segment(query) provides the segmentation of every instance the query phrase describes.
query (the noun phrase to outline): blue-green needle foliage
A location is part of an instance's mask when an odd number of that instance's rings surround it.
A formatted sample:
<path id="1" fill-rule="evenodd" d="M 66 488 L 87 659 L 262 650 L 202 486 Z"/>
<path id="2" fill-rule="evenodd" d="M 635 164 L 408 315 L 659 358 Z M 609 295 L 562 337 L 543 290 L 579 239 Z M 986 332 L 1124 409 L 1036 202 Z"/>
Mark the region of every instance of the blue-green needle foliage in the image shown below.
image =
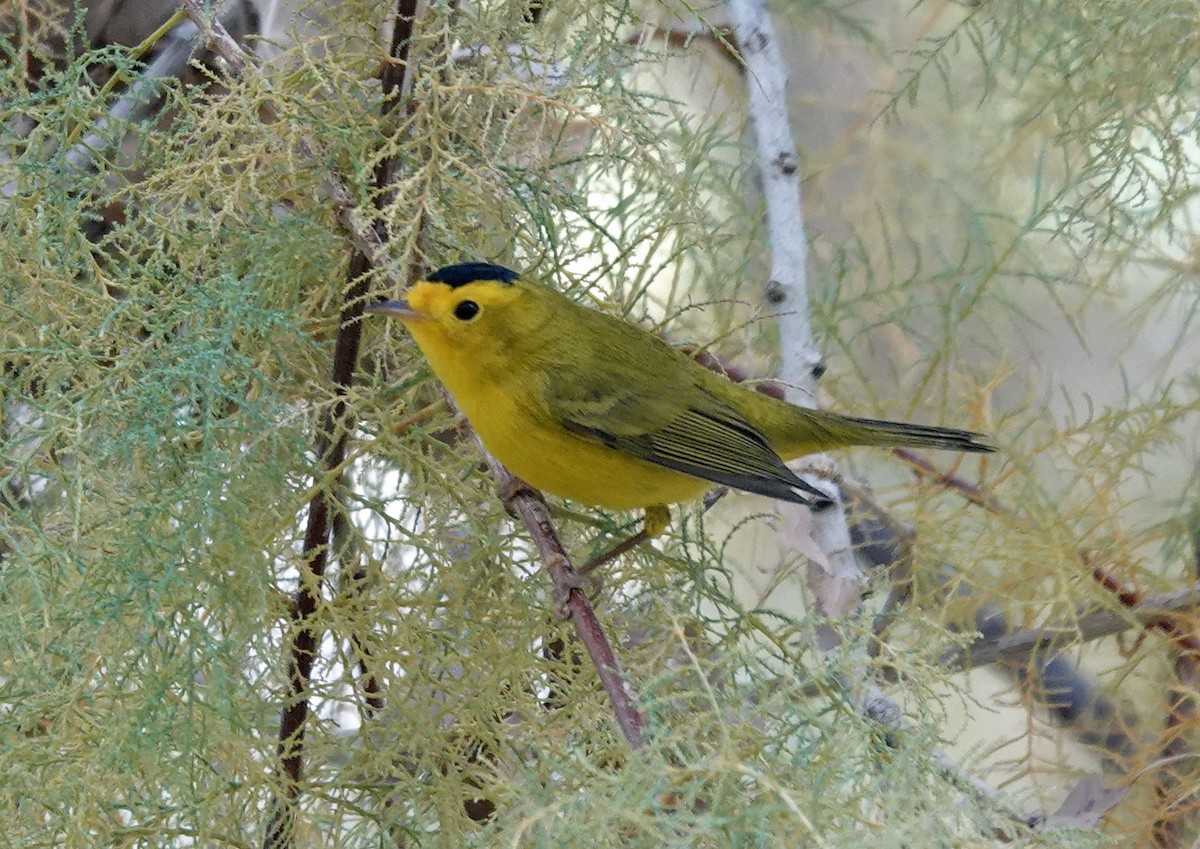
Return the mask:
<path id="1" fill-rule="evenodd" d="M 844 622 L 846 655 L 817 655 L 804 609 L 758 596 L 804 571 L 798 557 L 761 555 L 763 517 L 687 511 L 661 548 L 647 547 L 610 568 L 597 603 L 648 723 L 650 747 L 632 755 L 617 735 L 609 707 L 561 622 L 525 533 L 506 516 L 424 363 L 403 337 L 369 325 L 349 403 L 349 462 L 335 475 L 319 474 L 317 426 L 338 397 L 329 375 L 352 248 L 325 189 L 337 174 L 362 213 L 390 233 L 395 271 L 478 258 L 528 269 L 590 306 L 680 328 L 759 375 L 772 372 L 775 311 L 761 296 L 768 262 L 745 137 L 744 78 L 706 27 L 655 33 L 648 23 L 675 19 L 653 4 L 553 2 L 534 25 L 524 3 L 429 4 L 414 29 L 411 100 L 380 120 L 381 3 L 351 0 L 317 23 L 263 70 L 215 83 L 221 64 L 163 84 L 151 119 L 108 121 L 112 97 L 143 69 L 126 48 L 84 49 L 83 14 L 65 22 L 24 3 L 24 19 L 0 10 L 0 777 L 0 819 L 9 842 L 24 847 L 260 845 L 278 779 L 277 722 L 289 685 L 284 649 L 295 633 L 289 598 L 306 575 L 301 540 L 313 495 L 328 493 L 337 530 L 315 620 L 319 630 L 295 846 L 974 847 L 1011 824 L 1005 813 L 945 778 L 930 753 L 945 742 L 946 673 L 929 660 L 953 641 L 934 603 L 889 633 L 887 662 L 903 669 L 894 696 L 915 708 L 901 731 L 885 733 L 856 710 L 868 626 Z M 1045 519 L 1020 538 L 954 499 L 895 486 L 880 495 L 918 528 L 918 563 L 959 562 L 963 577 L 1019 599 L 1032 622 L 1044 620 L 1046 597 L 1072 612 L 1078 585 L 1046 564 L 1075 562 L 1089 529 L 1138 555 L 1149 535 L 1124 525 L 1109 493 L 1186 419 L 1171 391 L 1082 421 L 1069 442 L 1020 406 L 1029 396 L 994 373 L 999 321 L 1019 313 L 1027 290 L 1085 279 L 1036 262 L 1047 241 L 1072 256 L 1102 256 L 1110 283 L 1132 252 L 1175 232 L 1195 162 L 1184 140 L 1194 137 L 1194 11 L 1184 3 L 1091 2 L 966 5 L 906 57 L 901 44 L 863 44 L 868 27 L 819 2 L 780 8 L 779 27 L 898 62 L 875 88 L 896 85 L 895 115 L 939 122 L 915 144 L 898 133 L 870 170 L 869 204 L 846 190 L 834 157 L 816 160 L 804 183 L 813 220 L 814 320 L 833 366 L 825 386 L 862 416 L 910 418 L 879 399 L 911 396 L 935 417 L 995 432 L 1006 448 L 1002 495 Z M 627 528 L 627 515 L 566 512 L 560 529 L 571 552 L 590 553 Z M 1065 500 L 1039 477 L 1035 458 L 1064 442 L 1079 448 L 1054 454 L 1075 481 Z M 1022 846 L 1095 845 L 1095 835 L 1017 834 Z M 875 367 L 876 331 L 900 335 L 884 370 Z M 397 179 L 376 207 L 375 168 L 389 158 Z M 381 684 L 382 712 L 365 707 L 363 670 Z M 900 174 L 921 174 L 921 190 L 886 195 Z M 997 384 L 997 421 L 970 421 Z M 964 139 L 960 150 L 929 152 L 928 138 Z M 1176 255 L 1168 276 L 1182 281 L 1195 265 Z M 372 275 L 372 295 L 397 294 Z"/>

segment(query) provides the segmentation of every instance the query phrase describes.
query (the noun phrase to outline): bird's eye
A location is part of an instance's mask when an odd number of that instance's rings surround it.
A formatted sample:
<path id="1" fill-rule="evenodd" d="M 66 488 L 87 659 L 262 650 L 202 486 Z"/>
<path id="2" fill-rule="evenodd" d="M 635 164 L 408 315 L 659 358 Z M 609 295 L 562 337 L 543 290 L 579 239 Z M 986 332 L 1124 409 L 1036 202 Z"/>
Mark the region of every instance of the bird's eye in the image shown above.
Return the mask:
<path id="1" fill-rule="evenodd" d="M 479 305 L 475 302 L 470 300 L 465 300 L 458 303 L 454 310 L 455 317 L 463 321 L 467 321 L 473 318 L 479 313 L 480 309 Z"/>

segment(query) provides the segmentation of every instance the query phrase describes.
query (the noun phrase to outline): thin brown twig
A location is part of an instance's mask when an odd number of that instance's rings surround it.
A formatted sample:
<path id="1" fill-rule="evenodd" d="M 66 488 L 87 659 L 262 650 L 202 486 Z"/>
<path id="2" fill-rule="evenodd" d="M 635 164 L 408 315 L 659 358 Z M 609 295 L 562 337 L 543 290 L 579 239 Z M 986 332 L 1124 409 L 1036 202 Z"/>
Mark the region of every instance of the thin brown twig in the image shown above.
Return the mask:
<path id="1" fill-rule="evenodd" d="M 595 615 L 594 610 L 585 592 L 581 589 L 582 577 L 574 568 L 554 528 L 548 508 L 541 494 L 524 484 L 486 451 L 487 460 L 507 509 L 526 525 L 540 553 L 542 563 L 553 583 L 556 595 L 569 615 L 580 639 L 590 656 L 612 705 L 616 720 L 630 746 L 636 750 L 644 745 L 643 720 L 632 700 L 629 687 L 611 646 Z"/>
<path id="2" fill-rule="evenodd" d="M 1197 812 L 1194 772 L 1190 775 L 1180 774 L 1193 760 L 1190 741 L 1199 713 L 1195 696 L 1200 689 L 1200 658 L 1194 651 L 1184 650 L 1179 653 L 1174 664 L 1176 682 L 1170 689 L 1170 702 L 1163 743 L 1157 768 L 1154 791 L 1158 801 L 1158 811 L 1153 828 L 1154 843 L 1162 849 L 1178 849 L 1184 845 L 1185 836 Z"/>
<path id="3" fill-rule="evenodd" d="M 1006 507 L 993 495 L 984 490 L 980 485 L 973 483 L 953 474 L 941 472 L 933 463 L 914 450 L 906 448 L 894 448 L 893 454 L 909 464 L 918 474 L 932 478 L 934 482 L 946 488 L 957 492 L 964 496 L 969 502 L 985 508 L 994 513 L 1009 515 L 1014 515 L 1013 511 Z"/>
<path id="4" fill-rule="evenodd" d="M 678 349 L 706 368 L 723 376 L 735 383 L 743 383 L 753 379 L 751 374 L 740 366 L 705 349 L 690 345 L 681 345 Z M 761 394 L 781 400 L 786 400 L 785 387 L 780 381 L 770 379 L 753 383 L 752 388 Z"/>
<path id="5" fill-rule="evenodd" d="M 282 710 L 277 751 L 284 786 L 282 798 L 277 798 L 264 838 L 264 846 L 273 849 L 291 846 L 294 824 L 292 806 L 298 795 L 303 773 L 303 748 L 309 709 L 307 692 L 320 638 L 320 630 L 314 621 L 328 560 L 331 525 L 330 514 L 336 511 L 334 492 L 323 486 L 310 501 L 301 562 L 299 586 L 293 599 L 287 669 L 287 693 Z M 323 477 L 342 464 L 350 418 L 347 399 L 356 366 L 361 335 L 361 312 L 366 280 L 346 292 L 341 312 L 333 362 L 333 382 L 337 395 L 323 416 L 317 434 L 314 453 L 319 459 L 315 477 Z"/>
<path id="6" fill-rule="evenodd" d="M 417 0 L 398 0 L 389 53 L 389 62 L 385 63 L 381 71 L 381 89 L 383 94 L 381 112 L 385 119 L 394 114 L 400 101 L 409 72 L 408 59 L 416 17 Z M 378 679 L 370 669 L 370 652 L 360 633 L 356 629 L 350 637 L 359 658 L 357 666 L 366 700 L 367 714 L 371 715 L 383 709 L 384 704 Z M 393 200 L 395 178 L 399 165 L 395 156 L 389 155 L 380 159 L 375 168 L 374 177 L 374 205 L 381 211 Z M 360 318 L 362 302 L 366 295 L 366 278 L 370 266 L 364 254 L 356 249 L 347 277 L 347 292 L 352 293 Z M 351 573 L 348 591 L 356 596 L 367 584 L 365 567 L 361 559 Z M 384 242 L 389 237 L 386 228 L 380 221 L 373 227 Z M 347 519 L 343 510 L 336 519 L 345 525 Z"/>
<path id="7" fill-rule="evenodd" d="M 1177 619 L 1172 617 L 1160 617 L 1142 620 L 1142 624 L 1145 628 L 1158 631 L 1168 636 L 1180 649 L 1200 655 L 1200 638 L 1190 631 L 1181 627 Z M 1126 608 L 1131 610 L 1143 605 L 1143 597 L 1141 593 L 1125 585 L 1114 574 L 1096 565 L 1092 571 L 1093 579 L 1103 587 L 1113 593 Z"/>
<path id="8" fill-rule="evenodd" d="M 640 546 L 650 539 L 650 535 L 644 528 L 627 537 L 610 548 L 598 554 L 583 565 L 578 570 L 581 575 L 587 575 L 599 568 L 615 560 L 626 553 Z"/>

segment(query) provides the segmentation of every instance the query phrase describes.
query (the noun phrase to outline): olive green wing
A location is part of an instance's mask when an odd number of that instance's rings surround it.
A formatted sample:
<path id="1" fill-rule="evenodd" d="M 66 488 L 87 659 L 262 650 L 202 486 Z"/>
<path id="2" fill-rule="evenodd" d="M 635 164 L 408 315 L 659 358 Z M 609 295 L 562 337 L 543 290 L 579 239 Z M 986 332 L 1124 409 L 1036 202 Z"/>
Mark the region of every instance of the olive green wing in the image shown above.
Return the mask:
<path id="1" fill-rule="evenodd" d="M 688 382 L 688 375 L 677 368 L 665 369 L 662 374 L 648 374 L 643 370 L 626 374 L 611 364 L 606 372 L 587 374 L 560 372 L 552 373 L 546 395 L 551 415 L 568 431 L 663 467 L 712 482 L 782 500 L 816 506 L 829 503 L 828 497 L 796 476 L 771 448 L 759 431 L 738 412 L 696 384 Z"/>

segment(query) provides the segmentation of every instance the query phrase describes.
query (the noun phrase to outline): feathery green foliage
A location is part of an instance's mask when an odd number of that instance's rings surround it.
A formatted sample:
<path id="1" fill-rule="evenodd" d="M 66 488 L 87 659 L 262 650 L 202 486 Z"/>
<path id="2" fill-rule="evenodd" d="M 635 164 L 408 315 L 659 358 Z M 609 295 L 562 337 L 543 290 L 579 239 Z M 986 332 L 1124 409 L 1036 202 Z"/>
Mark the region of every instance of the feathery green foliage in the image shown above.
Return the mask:
<path id="1" fill-rule="evenodd" d="M 508 517 L 419 356 L 397 328 L 370 321 L 354 390 L 352 454 L 341 478 L 319 476 L 315 431 L 336 395 L 329 376 L 351 245 L 325 189 L 330 173 L 347 182 L 359 210 L 388 228 L 394 271 L 472 258 L 527 268 L 599 307 L 662 320 L 766 375 L 775 332 L 761 290 L 765 254 L 736 63 L 704 32 L 678 45 L 642 28 L 647 21 L 720 19 L 722 9 L 580 2 L 550 3 L 535 25 L 518 2 L 430 3 L 415 25 L 412 90 L 393 116 L 382 119 L 378 75 L 388 11 L 376 3 L 344 2 L 263 66 L 233 78 L 218 64 L 165 84 L 157 117 L 102 130 L 115 141 L 79 168 L 68 153 L 102 125 L 113 89 L 142 70 L 126 48 L 63 50 L 50 12 L 0 20 L 0 282 L 3 427 L 0 455 L 0 814 L 7 842 L 26 847 L 260 845 L 278 779 L 276 743 L 306 513 L 315 489 L 329 488 L 342 512 L 316 620 L 323 634 L 312 682 L 295 845 L 865 847 L 999 845 L 998 829 L 1019 846 L 1121 845 L 1165 816 L 1138 784 L 1127 813 L 1100 833 L 1025 830 L 938 765 L 956 702 L 985 717 L 992 706 L 936 662 L 983 599 L 1004 603 L 1014 626 L 1073 620 L 1083 603 L 1116 604 L 1086 574 L 1092 562 L 1159 592 L 1195 578 L 1182 572 L 1189 475 L 1167 474 L 1194 461 L 1195 376 L 1183 371 L 1195 299 L 1196 17 L 1193 3 L 918 4 L 904 19 L 862 20 L 821 2 L 778 9 L 803 61 L 839 49 L 886 99 L 808 89 L 793 71 L 814 257 L 813 316 L 832 367 L 825 384 L 844 412 L 953 421 L 994 431 L 1002 448 L 984 484 L 1020 516 L 988 514 L 871 460 L 881 500 L 916 528 L 917 610 L 903 609 L 880 658 L 864 658 L 874 609 L 840 624 L 849 646 L 829 656 L 811 650 L 817 622 L 803 611 L 801 555 L 770 550 L 764 500 L 684 510 L 668 540 L 608 567 L 596 603 L 648 721 L 650 746 L 632 754 L 618 736 L 606 698 L 555 607 L 525 530 Z M 1066 736 L 1032 708 L 1014 742 L 996 733 L 971 746 L 970 767 L 1033 780 L 1012 792 L 1016 808 L 1060 801 L 1037 776 L 1070 772 L 1034 747 Z M 1153 331 L 1176 360 L 1155 360 L 1124 383 L 1063 366 L 1054 343 L 1078 336 L 1080 350 L 1134 347 Z M 581 559 L 631 527 L 629 517 L 562 511 L 560 533 Z M 1162 692 L 1164 644 L 1152 637 L 1101 683 Z M 860 710 L 869 677 L 907 708 L 903 731 L 888 731 Z M 390 158 L 398 167 L 386 204 L 374 209 L 374 167 Z M 383 711 L 367 708 L 361 665 L 382 684 Z M 1156 704 L 1133 735 L 1156 733 L 1166 708 Z M 1110 771 L 1132 776 L 1135 756 Z"/>

